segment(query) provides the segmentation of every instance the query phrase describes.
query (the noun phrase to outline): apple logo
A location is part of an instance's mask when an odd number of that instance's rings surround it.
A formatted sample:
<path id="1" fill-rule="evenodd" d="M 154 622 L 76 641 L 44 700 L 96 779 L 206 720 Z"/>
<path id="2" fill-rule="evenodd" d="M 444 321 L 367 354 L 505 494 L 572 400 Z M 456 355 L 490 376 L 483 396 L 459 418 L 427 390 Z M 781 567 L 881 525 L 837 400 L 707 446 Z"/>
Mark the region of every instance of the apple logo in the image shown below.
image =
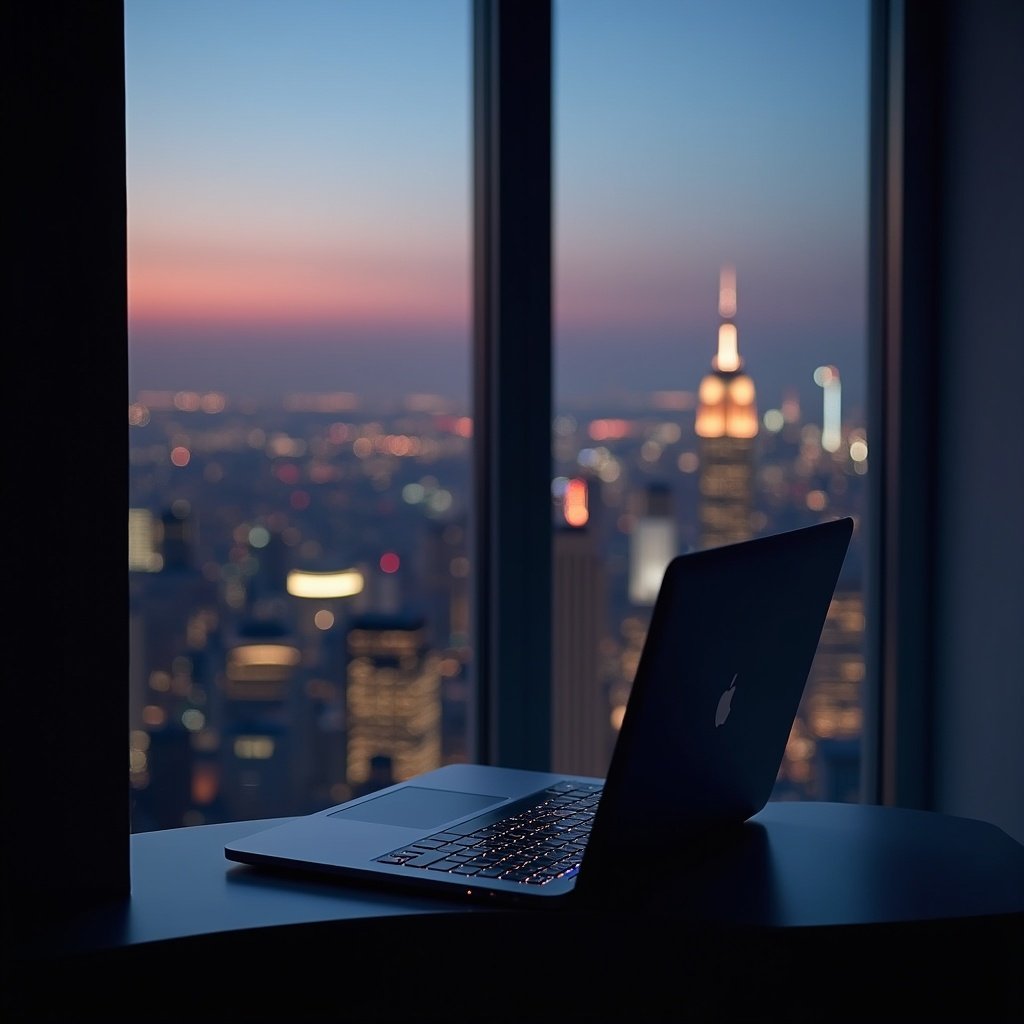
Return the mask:
<path id="1" fill-rule="evenodd" d="M 719 700 L 715 716 L 715 723 L 716 727 L 720 727 L 725 723 L 731 712 L 732 708 L 732 700 L 735 694 L 736 686 L 737 672 L 734 676 L 728 689 L 723 692 Z"/>

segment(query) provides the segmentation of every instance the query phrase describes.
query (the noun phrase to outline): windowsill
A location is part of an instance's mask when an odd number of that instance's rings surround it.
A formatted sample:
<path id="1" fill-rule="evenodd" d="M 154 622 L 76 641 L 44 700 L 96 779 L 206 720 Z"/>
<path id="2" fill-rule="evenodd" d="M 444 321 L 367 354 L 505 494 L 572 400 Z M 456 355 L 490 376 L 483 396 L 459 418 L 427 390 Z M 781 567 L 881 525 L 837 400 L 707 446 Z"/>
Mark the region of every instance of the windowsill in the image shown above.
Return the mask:
<path id="1" fill-rule="evenodd" d="M 101 980 L 112 971 L 117 991 L 134 975 L 163 985 L 167 972 L 187 974 L 172 1002 L 195 983 L 211 998 L 263 1007 L 263 1000 L 282 1001 L 282 1013 L 292 996 L 284 980 L 326 962 L 351 982 L 362 978 L 391 1007 L 415 1001 L 414 991 L 432 986 L 447 991 L 475 964 L 480 979 L 496 975 L 513 939 L 533 951 L 524 963 L 560 956 L 554 944 L 562 940 L 583 963 L 604 955 L 617 964 L 636 961 L 648 995 L 683 983 L 716 987 L 725 964 L 733 961 L 754 985 L 733 987 L 725 998 L 744 999 L 755 990 L 769 991 L 799 970 L 802 984 L 825 983 L 831 969 L 848 970 L 843 958 L 871 956 L 878 967 L 868 988 L 899 977 L 904 992 L 915 993 L 915 963 L 935 994 L 958 977 L 1000 1010 L 1014 974 L 1007 964 L 1024 920 L 1024 847 L 989 823 L 925 812 L 856 804 L 770 802 L 737 842 L 721 849 L 698 868 L 681 873 L 663 894 L 641 907 L 607 913 L 510 910 L 360 889 L 343 883 L 263 872 L 224 859 L 224 841 L 277 823 L 272 819 L 142 833 L 131 836 L 132 896 L 125 904 L 89 913 L 68 925 L 46 951 L 27 958 L 25 977 L 48 976 L 55 961 L 100 1001 L 115 998 Z M 416 985 L 409 990 L 393 972 L 404 953 L 414 956 Z M 319 982 L 313 975 L 295 998 L 316 1001 Z M 980 966 L 965 967 L 964 943 L 981 955 Z M 941 957 L 956 957 L 958 976 L 942 969 Z M 958 998 L 958 990 L 942 993 L 943 1004 Z"/>
<path id="2" fill-rule="evenodd" d="M 772 802 L 753 819 L 739 842 L 714 854 L 705 865 L 683 871 L 644 913 L 656 912 L 686 922 L 775 929 L 886 924 L 955 919 L 1024 911 L 1024 848 L 992 824 L 928 812 L 864 805 L 815 802 Z M 226 860 L 222 847 L 227 840 L 270 827 L 284 819 L 268 819 L 141 833 L 131 836 L 132 896 L 125 906 L 108 907 L 84 916 L 67 928 L 60 944 L 69 951 L 114 948 L 222 932 L 318 922 L 508 911 L 499 907 L 365 889 L 328 879 L 270 873 Z"/>

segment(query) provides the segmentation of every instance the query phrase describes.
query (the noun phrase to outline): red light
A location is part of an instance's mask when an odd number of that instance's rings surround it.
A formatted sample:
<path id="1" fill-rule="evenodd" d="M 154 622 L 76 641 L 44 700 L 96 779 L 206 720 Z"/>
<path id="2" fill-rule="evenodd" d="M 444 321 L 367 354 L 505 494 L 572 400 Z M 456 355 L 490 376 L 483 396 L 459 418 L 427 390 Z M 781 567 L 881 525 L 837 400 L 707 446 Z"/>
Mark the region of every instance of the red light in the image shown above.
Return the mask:
<path id="1" fill-rule="evenodd" d="M 395 573 L 399 569 L 400 561 L 398 555 L 392 552 L 387 552 L 381 556 L 379 563 L 380 569 L 385 573 Z"/>
<path id="2" fill-rule="evenodd" d="M 568 481 L 565 492 L 563 508 L 564 516 L 568 525 L 574 527 L 581 527 L 586 524 L 589 518 L 587 491 L 587 485 L 584 480 L 576 478 Z"/>

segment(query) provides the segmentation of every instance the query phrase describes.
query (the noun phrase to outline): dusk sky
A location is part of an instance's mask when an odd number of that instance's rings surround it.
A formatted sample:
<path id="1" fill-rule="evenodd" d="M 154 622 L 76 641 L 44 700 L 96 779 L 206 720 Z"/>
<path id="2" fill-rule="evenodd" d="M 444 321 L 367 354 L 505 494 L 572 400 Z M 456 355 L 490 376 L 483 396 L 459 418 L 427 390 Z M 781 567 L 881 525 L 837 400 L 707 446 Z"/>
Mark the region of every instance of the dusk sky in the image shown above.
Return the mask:
<path id="1" fill-rule="evenodd" d="M 287 389 L 389 394 L 431 390 L 469 401 L 471 314 L 471 0 L 129 0 L 125 3 L 131 389 L 224 389 L 237 394 L 272 394 Z M 556 0 L 554 5 L 555 369 L 558 396 L 696 388 L 716 349 L 718 272 L 725 263 L 737 267 L 739 351 L 758 388 L 760 408 L 778 404 L 788 385 L 814 401 L 813 370 L 824 362 L 839 366 L 848 408 L 862 403 L 865 358 L 868 3 L 864 0 Z"/>

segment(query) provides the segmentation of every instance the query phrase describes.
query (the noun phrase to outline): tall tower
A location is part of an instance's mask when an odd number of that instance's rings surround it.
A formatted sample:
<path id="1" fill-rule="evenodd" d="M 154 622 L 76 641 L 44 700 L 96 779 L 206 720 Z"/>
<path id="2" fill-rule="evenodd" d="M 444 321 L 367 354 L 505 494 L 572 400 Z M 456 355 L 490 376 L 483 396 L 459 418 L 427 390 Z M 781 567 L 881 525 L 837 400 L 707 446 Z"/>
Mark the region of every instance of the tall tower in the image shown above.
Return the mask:
<path id="1" fill-rule="evenodd" d="M 242 620 L 226 637 L 224 668 L 218 687 L 216 710 L 221 727 L 221 775 L 220 794 L 227 813 L 235 819 L 292 813 L 298 788 L 296 776 L 306 754 L 297 742 L 296 713 L 299 707 L 304 679 L 301 650 L 284 607 L 267 605 L 256 615 Z"/>
<path id="2" fill-rule="evenodd" d="M 720 275 L 718 351 L 712 362 L 713 369 L 700 383 L 695 431 L 700 439 L 699 491 L 700 495 L 700 546 L 706 548 L 748 539 L 752 535 L 754 442 L 758 429 L 754 382 L 742 369 L 735 318 L 737 303 L 735 269 L 725 266 Z"/>
<path id="3" fill-rule="evenodd" d="M 199 568 L 190 513 L 183 503 L 159 516 L 143 508 L 129 510 L 129 618 L 130 630 L 129 717 L 133 831 L 143 831 L 199 823 L 187 817 L 193 807 L 195 745 L 209 712 L 208 702 L 213 701 L 217 596 L 216 589 Z"/>
<path id="4" fill-rule="evenodd" d="M 586 482 L 580 478 L 568 482 L 562 508 L 561 522 L 556 522 L 553 540 L 552 771 L 603 777 L 607 772 L 613 741 L 608 695 L 601 663 L 601 640 L 605 631 L 607 589 L 605 564 L 598 551 L 589 520 Z"/>

